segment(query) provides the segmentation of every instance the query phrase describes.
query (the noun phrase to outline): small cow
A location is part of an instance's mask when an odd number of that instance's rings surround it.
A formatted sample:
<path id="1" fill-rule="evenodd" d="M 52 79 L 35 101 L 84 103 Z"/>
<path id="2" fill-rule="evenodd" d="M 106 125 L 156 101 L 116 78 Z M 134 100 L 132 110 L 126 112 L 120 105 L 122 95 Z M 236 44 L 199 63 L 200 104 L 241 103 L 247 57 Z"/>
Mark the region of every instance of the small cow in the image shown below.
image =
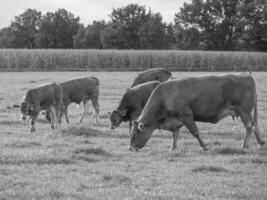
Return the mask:
<path id="1" fill-rule="evenodd" d="M 127 90 L 125 94 L 123 96 L 116 110 L 112 111 L 110 115 L 111 127 L 111 129 L 114 129 L 119 126 L 122 121 L 126 122 L 129 121 L 130 127 L 131 130 L 131 124 L 133 120 L 137 119 L 146 103 L 149 97 L 152 92 L 161 82 L 157 81 L 152 81 L 150 82 L 144 83 L 131 88 Z"/>
<path id="2" fill-rule="evenodd" d="M 60 111 L 62 106 L 63 98 L 63 93 L 62 88 L 59 84 L 55 83 L 45 85 L 32 89 L 28 90 L 25 95 L 23 101 L 19 107 L 19 105 L 15 105 L 13 106 L 21 109 L 22 119 L 24 121 L 26 120 L 27 116 L 30 116 L 31 120 L 31 127 L 30 131 L 35 132 L 36 130 L 35 125 L 38 115 L 41 110 L 49 110 L 51 119 L 51 128 L 53 129 L 57 127 L 58 120 L 60 115 Z"/>
<path id="3" fill-rule="evenodd" d="M 163 68 L 153 68 L 139 73 L 137 77 L 134 80 L 131 86 L 132 87 L 136 86 L 136 85 L 151 81 L 157 80 L 158 81 L 163 82 L 167 80 L 172 77 L 172 73 L 168 70 Z"/>
<path id="4" fill-rule="evenodd" d="M 143 147 L 151 136 L 154 129 L 159 128 L 169 130 L 173 132 L 173 149 L 176 149 L 177 138 L 180 127 L 184 125 L 188 128 L 192 135 L 196 137 L 201 147 L 205 150 L 208 148 L 199 135 L 199 131 L 195 121 L 216 123 L 227 116 L 240 117 L 246 129 L 246 134 L 242 148 L 247 148 L 252 131 L 254 126 L 254 131 L 257 141 L 261 145 L 266 144 L 261 138 L 257 117 L 257 98 L 255 82 L 251 76 L 247 75 L 221 75 L 219 76 L 204 76 L 187 78 L 182 80 L 171 80 L 159 85 L 152 93 L 140 116 L 134 124 L 131 133 L 131 140 L 129 149 L 135 151 Z M 250 115 L 254 109 L 254 116 Z"/>
<path id="5" fill-rule="evenodd" d="M 64 113 L 66 120 L 67 123 L 69 123 L 68 110 L 68 108 L 69 104 L 73 103 L 80 104 L 82 101 L 84 110 L 82 116 L 80 120 L 80 124 L 82 122 L 84 118 L 88 111 L 87 112 L 86 106 L 89 100 L 91 100 L 93 106 L 96 114 L 95 116 L 96 120 L 96 123 L 98 123 L 99 105 L 98 101 L 99 95 L 99 81 L 97 78 L 93 77 L 88 77 L 84 78 L 78 78 L 67 81 L 60 84 L 62 86 L 63 90 L 63 101 L 64 107 L 63 105 L 62 115 L 63 113 Z M 49 116 L 49 111 L 47 111 L 46 114 L 46 118 L 49 122 L 50 120 Z M 61 122 L 62 114 L 60 118 L 60 122 Z"/>

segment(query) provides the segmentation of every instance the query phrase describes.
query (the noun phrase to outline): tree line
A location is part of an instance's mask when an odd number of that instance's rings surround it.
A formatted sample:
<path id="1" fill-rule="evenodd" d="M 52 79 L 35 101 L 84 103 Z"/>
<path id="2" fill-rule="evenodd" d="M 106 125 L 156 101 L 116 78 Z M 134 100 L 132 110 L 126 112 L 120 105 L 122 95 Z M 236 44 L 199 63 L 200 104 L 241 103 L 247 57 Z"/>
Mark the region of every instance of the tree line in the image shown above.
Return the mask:
<path id="1" fill-rule="evenodd" d="M 192 0 L 191 3 L 185 3 L 174 16 L 174 23 L 168 23 L 164 22 L 160 13 L 155 13 L 143 6 L 136 4 L 132 4 L 119 8 L 114 8 L 109 15 L 109 21 L 100 20 L 86 26 L 80 22 L 80 18 L 65 9 L 59 9 L 54 12 L 48 12 L 44 14 L 35 9 L 28 9 L 18 16 L 16 16 L 9 26 L 0 30 L 0 48 L 27 48 L 31 49 L 40 48 L 67 49 L 71 48 L 78 49 L 171 49 L 194 50 L 229 50 L 234 51 L 238 50 L 255 51 L 267 51 L 267 8 L 265 0 Z"/>

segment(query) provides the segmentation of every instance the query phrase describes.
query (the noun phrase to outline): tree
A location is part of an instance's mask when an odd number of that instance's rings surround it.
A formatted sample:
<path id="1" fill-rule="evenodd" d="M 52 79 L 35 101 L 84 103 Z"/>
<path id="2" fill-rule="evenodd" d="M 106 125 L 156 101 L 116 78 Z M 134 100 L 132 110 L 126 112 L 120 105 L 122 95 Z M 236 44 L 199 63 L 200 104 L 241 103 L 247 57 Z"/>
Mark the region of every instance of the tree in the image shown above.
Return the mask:
<path id="1" fill-rule="evenodd" d="M 38 37 L 38 47 L 43 48 L 73 48 L 73 36 L 76 35 L 80 27 L 79 21 L 79 17 L 75 17 L 74 14 L 71 13 L 64 9 L 60 9 L 54 13 L 48 12 L 42 17 L 40 24 L 40 29 Z"/>
<path id="2" fill-rule="evenodd" d="M 243 47 L 258 51 L 267 51 L 267 12 L 266 1 L 264 0 L 243 0 L 239 6 L 240 13 L 239 14 L 242 21 L 243 29 L 243 34 L 241 39 L 243 43 L 242 42 Z"/>
<path id="3" fill-rule="evenodd" d="M 101 40 L 103 47 L 103 48 L 112 49 L 124 49 L 128 48 L 127 45 L 127 37 L 125 37 L 126 33 L 123 25 L 115 22 L 110 22 L 104 30 L 101 35 Z"/>
<path id="4" fill-rule="evenodd" d="M 185 4 L 175 16 L 175 26 L 179 36 L 181 37 L 181 31 L 182 33 L 183 43 L 186 47 L 200 47 L 200 43 L 204 44 L 203 46 L 207 49 L 212 50 L 233 50 L 236 41 L 240 36 L 241 33 L 238 27 L 238 19 L 237 17 L 239 0 L 208 0 L 204 2 L 203 0 L 192 0 L 191 4 Z M 193 38 L 197 35 L 197 40 Z M 190 42 L 186 45 L 185 41 Z M 198 46 L 196 43 L 199 42 Z"/>
<path id="5" fill-rule="evenodd" d="M 101 36 L 106 27 L 106 25 L 105 21 L 93 21 L 93 23 L 86 28 L 85 37 L 85 42 L 86 48 L 95 49 L 102 49 L 103 47 L 101 39 Z"/>
<path id="6" fill-rule="evenodd" d="M 10 48 L 14 47 L 12 45 L 12 37 L 10 27 L 6 28 L 4 28 L 0 30 L 0 48 Z"/>
<path id="7" fill-rule="evenodd" d="M 86 48 L 85 38 L 85 34 L 86 30 L 83 24 L 81 25 L 80 25 L 79 29 L 76 35 L 73 36 L 73 47 L 76 49 Z"/>
<path id="8" fill-rule="evenodd" d="M 112 13 L 108 16 L 111 18 L 111 21 L 108 25 L 107 29 L 102 36 L 103 45 L 109 48 L 125 48 L 136 49 L 140 48 L 139 31 L 140 27 L 146 22 L 147 22 L 151 14 L 150 12 L 151 11 L 147 12 L 144 6 L 140 6 L 137 4 L 130 4 L 124 7 L 116 9 L 113 9 Z M 119 37 L 118 37 L 114 34 L 119 34 Z M 119 46 L 113 46 L 117 44 Z"/>
<path id="9" fill-rule="evenodd" d="M 143 23 L 139 30 L 140 46 L 140 48 L 145 49 L 162 49 L 166 47 L 166 38 L 167 36 L 165 32 L 166 26 L 162 21 L 162 17 L 159 12 L 155 14 L 151 14 L 150 18 L 146 21 L 148 22 Z"/>
<path id="10" fill-rule="evenodd" d="M 15 20 L 11 22 L 10 28 L 10 32 L 12 37 L 12 46 L 16 48 L 35 48 L 36 46 L 35 41 L 35 37 L 38 32 L 40 20 L 42 15 L 41 12 L 34 9 L 27 9 L 25 12 L 20 15 L 15 17 Z"/>

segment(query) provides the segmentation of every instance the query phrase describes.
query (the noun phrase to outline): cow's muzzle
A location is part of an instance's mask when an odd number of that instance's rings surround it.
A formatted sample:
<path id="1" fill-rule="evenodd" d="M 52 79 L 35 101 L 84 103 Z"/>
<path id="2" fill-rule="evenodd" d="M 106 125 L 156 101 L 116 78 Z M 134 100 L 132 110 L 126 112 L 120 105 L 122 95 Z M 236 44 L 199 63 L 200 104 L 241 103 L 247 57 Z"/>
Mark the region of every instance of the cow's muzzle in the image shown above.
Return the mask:
<path id="1" fill-rule="evenodd" d="M 23 115 L 21 118 L 24 122 L 26 120 L 26 116 Z"/>
<path id="2" fill-rule="evenodd" d="M 129 146 L 128 149 L 133 152 L 138 152 L 139 149 L 137 148 L 135 148 L 131 146 Z"/>

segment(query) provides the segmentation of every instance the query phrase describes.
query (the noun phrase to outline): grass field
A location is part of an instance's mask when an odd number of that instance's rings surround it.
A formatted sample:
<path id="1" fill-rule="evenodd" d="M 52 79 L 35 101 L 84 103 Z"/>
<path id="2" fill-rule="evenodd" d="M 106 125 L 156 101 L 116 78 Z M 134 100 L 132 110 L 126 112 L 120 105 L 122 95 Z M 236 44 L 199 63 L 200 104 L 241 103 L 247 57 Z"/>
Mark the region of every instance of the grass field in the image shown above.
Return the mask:
<path id="1" fill-rule="evenodd" d="M 170 151 L 172 140 L 171 133 L 166 131 L 155 131 L 146 146 L 138 154 L 128 151 L 129 139 L 128 124 L 123 124 L 115 130 L 110 130 L 108 117 L 107 113 L 116 107 L 120 98 L 135 76 L 137 72 L 32 72 L 6 73 L 2 72 L 0 76 L 0 170 L 0 199 L 130 199 L 151 199 L 155 200 L 176 199 L 248 199 L 267 199 L 267 148 L 258 145 L 253 134 L 249 150 L 241 149 L 245 131 L 240 119 L 233 121 L 230 117 L 223 120 L 218 124 L 210 124 L 198 123 L 202 137 L 212 148 L 206 152 L 202 151 L 196 139 L 183 127 L 178 140 L 178 149 L 173 152 Z M 85 119 L 83 124 L 78 124 L 82 108 L 75 105 L 70 105 L 70 125 L 63 124 L 58 130 L 51 131 L 41 115 L 39 121 L 36 125 L 37 133 L 29 133 L 29 122 L 23 123 L 20 119 L 20 113 L 11 106 L 20 102 L 26 90 L 41 84 L 53 81 L 63 81 L 68 79 L 88 75 L 93 75 L 99 78 L 101 83 L 100 104 L 100 125 L 96 125 L 92 116 Z M 267 141 L 267 72 L 255 72 L 253 75 L 257 83 L 259 122 L 264 141 Z M 184 73 L 174 72 L 175 77 L 184 77 L 207 73 Z"/>

